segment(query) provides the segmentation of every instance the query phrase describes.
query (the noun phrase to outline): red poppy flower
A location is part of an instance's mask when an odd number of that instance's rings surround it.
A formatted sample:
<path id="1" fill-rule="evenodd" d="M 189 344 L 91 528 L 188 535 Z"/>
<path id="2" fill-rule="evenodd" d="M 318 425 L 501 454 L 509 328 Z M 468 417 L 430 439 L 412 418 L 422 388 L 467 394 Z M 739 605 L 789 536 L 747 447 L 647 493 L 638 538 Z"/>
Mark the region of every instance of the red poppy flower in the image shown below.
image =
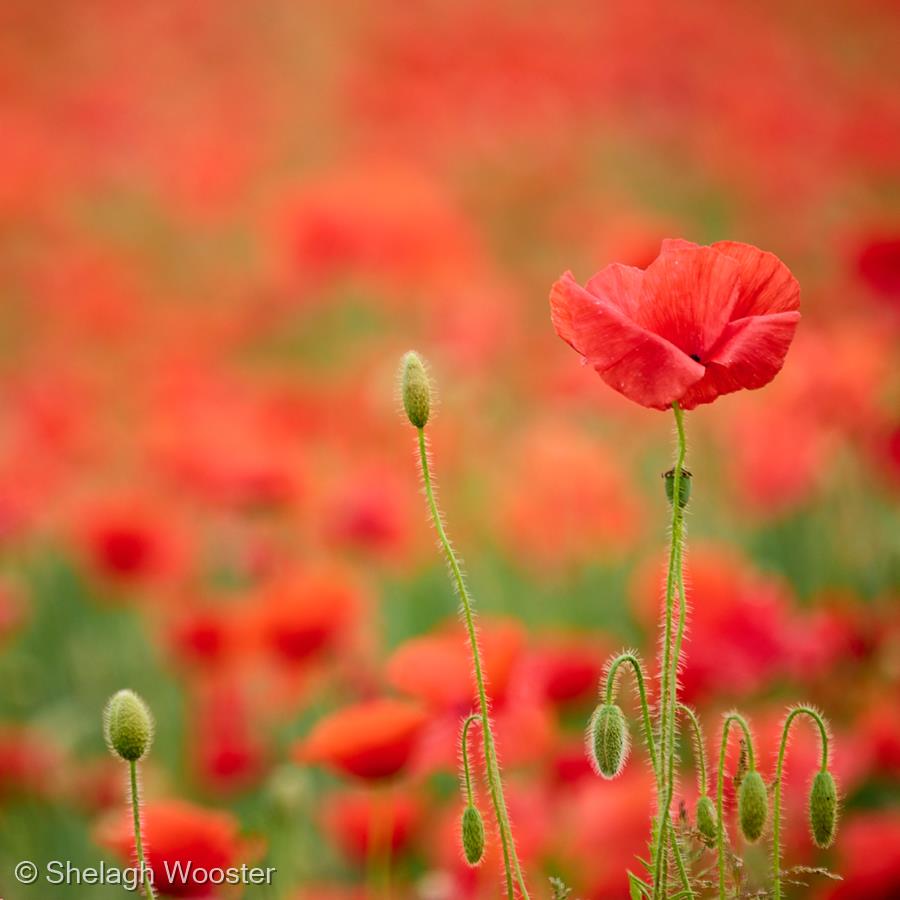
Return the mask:
<path id="1" fill-rule="evenodd" d="M 340 771 L 367 780 L 378 780 L 399 774 L 406 766 L 415 751 L 420 733 L 426 721 L 426 716 L 419 706 L 403 701 L 385 698 L 369 701 L 342 709 L 322 719 L 313 729 L 309 736 L 295 747 L 295 758 L 304 763 L 322 763 Z"/>
<path id="2" fill-rule="evenodd" d="M 208 883 L 196 883 L 188 877 L 178 878 L 179 870 L 186 872 L 189 863 L 193 870 L 231 867 L 242 851 L 238 833 L 238 822 L 231 814 L 202 808 L 182 801 L 173 800 L 147 804 L 143 811 L 143 837 L 148 850 L 148 862 L 153 872 L 154 886 L 160 894 L 173 897 L 208 897 L 212 889 Z M 134 859 L 133 823 L 129 812 L 97 831 L 98 842 L 129 862 Z"/>
<path id="3" fill-rule="evenodd" d="M 720 395 L 743 389 L 757 389 L 768 383 L 780 370 L 799 321 L 799 285 L 779 258 L 746 244 L 722 241 L 706 248 L 683 240 L 666 240 L 657 259 L 645 270 L 612 263 L 580 287 L 568 271 L 553 286 L 550 297 L 553 324 L 556 330 L 612 388 L 641 405 L 664 410 L 677 401 L 685 410 L 714 400 Z"/>

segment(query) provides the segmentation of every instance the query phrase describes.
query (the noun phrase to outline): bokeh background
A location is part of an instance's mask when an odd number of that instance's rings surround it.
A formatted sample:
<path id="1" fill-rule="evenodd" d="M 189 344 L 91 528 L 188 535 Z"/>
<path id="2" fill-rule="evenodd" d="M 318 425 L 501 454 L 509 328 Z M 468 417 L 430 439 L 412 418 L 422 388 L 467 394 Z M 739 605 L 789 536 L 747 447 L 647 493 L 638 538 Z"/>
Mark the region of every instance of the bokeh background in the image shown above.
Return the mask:
<path id="1" fill-rule="evenodd" d="M 103 747 L 99 712 L 110 693 L 127 685 L 145 696 L 158 717 L 157 741 L 143 773 L 150 854 L 203 863 L 254 861 L 279 869 L 273 884 L 227 895 L 302 900 L 496 898 L 498 858 L 467 871 L 458 850 L 457 727 L 472 701 L 464 639 L 418 491 L 413 432 L 397 413 L 394 372 L 401 353 L 414 346 L 430 360 L 441 398 L 431 434 L 443 505 L 478 604 L 513 817 L 535 896 L 549 896 L 548 875 L 562 875 L 582 900 L 624 897 L 626 871 L 645 847 L 652 781 L 640 754 L 616 783 L 599 782 L 583 761 L 581 735 L 606 653 L 635 645 L 652 661 L 667 512 L 660 476 L 672 457 L 671 417 L 633 406 L 605 387 L 551 332 L 548 287 L 568 267 L 582 280 L 610 261 L 647 265 L 664 237 L 747 240 L 780 255 L 802 283 L 804 319 L 784 370 L 766 390 L 727 397 L 688 416 L 694 486 L 689 522 L 693 613 L 683 682 L 717 752 L 720 713 L 737 703 L 754 720 L 766 776 L 786 704 L 811 700 L 831 716 L 845 808 L 835 848 L 813 853 L 802 813 L 816 745 L 801 725 L 789 757 L 787 860 L 840 871 L 842 884 L 816 878 L 791 896 L 900 898 L 900 81 L 898 5 L 887 0 L 760 0 L 754 3 L 544 2 L 160 2 L 4 0 L 0 8 L 0 554 L 0 892 L 8 899 L 121 897 L 122 887 L 16 885 L 16 860 L 124 863 L 124 773 Z M 323 717 L 378 697 L 382 715 L 311 750 L 307 737 Z M 383 783 L 317 763 L 365 756 L 379 739 L 392 741 L 399 773 Z M 748 852 L 748 886 L 760 885 L 766 847 Z M 687 753 L 681 797 L 696 796 Z"/>

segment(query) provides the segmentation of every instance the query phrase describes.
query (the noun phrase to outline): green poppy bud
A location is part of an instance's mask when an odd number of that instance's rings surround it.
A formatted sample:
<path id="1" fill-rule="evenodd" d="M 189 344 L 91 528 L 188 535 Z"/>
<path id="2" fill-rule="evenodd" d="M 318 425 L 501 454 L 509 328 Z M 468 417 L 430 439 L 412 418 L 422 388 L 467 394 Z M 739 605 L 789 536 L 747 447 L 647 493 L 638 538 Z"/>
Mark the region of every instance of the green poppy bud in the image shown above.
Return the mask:
<path id="1" fill-rule="evenodd" d="M 461 827 L 463 849 L 466 861 L 470 866 L 477 866 L 482 861 L 485 848 L 485 830 L 482 817 L 478 809 L 472 805 L 467 805 L 463 813 Z"/>
<path id="2" fill-rule="evenodd" d="M 431 404 L 431 389 L 428 376 L 421 358 L 413 351 L 409 351 L 404 355 L 401 365 L 401 386 L 403 405 L 410 422 L 417 428 L 424 428 L 429 419 Z"/>
<path id="3" fill-rule="evenodd" d="M 699 798 L 696 808 L 696 819 L 697 829 L 706 843 L 711 844 L 716 840 L 717 832 L 717 816 L 715 807 L 712 800 L 709 796 L 705 795 Z"/>
<path id="4" fill-rule="evenodd" d="M 768 815 L 768 795 L 766 786 L 760 774 L 755 770 L 749 770 L 741 782 L 738 794 L 738 809 L 741 831 L 746 840 L 752 843 L 758 840 L 761 836 L 765 827 Z"/>
<path id="5" fill-rule="evenodd" d="M 104 733 L 107 744 L 111 752 L 129 762 L 140 760 L 149 751 L 153 736 L 153 718 L 145 702 L 132 690 L 120 690 L 108 702 L 104 711 Z"/>
<path id="6" fill-rule="evenodd" d="M 625 765 L 629 749 L 629 732 L 624 713 L 618 705 L 611 703 L 603 703 L 598 706 L 591 718 L 588 729 L 587 740 L 588 756 L 595 770 L 604 778 L 611 779 L 619 775 Z"/>
<path id="7" fill-rule="evenodd" d="M 688 505 L 691 494 L 691 489 L 692 473 L 682 467 L 679 483 L 680 507 L 683 509 Z M 674 467 L 663 474 L 666 496 L 671 505 L 673 502 L 675 483 L 675 471 Z"/>
<path id="8" fill-rule="evenodd" d="M 812 835 L 815 844 L 821 848 L 827 848 L 832 844 L 835 835 L 837 814 L 837 792 L 834 779 L 829 771 L 819 771 L 814 778 L 809 795 L 809 816 Z"/>

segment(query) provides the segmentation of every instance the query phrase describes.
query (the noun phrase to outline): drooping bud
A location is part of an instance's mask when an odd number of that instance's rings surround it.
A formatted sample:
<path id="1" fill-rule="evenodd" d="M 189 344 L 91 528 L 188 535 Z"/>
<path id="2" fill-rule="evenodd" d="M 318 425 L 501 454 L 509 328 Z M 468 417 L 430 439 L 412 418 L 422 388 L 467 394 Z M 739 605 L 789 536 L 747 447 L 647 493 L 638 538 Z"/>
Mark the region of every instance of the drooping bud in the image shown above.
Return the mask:
<path id="1" fill-rule="evenodd" d="M 717 830 L 717 816 L 715 807 L 711 798 L 707 795 L 704 795 L 699 798 L 696 808 L 696 822 L 698 831 L 706 843 L 711 844 L 716 840 Z"/>
<path id="2" fill-rule="evenodd" d="M 837 792 L 834 779 L 829 771 L 819 771 L 814 778 L 809 795 L 809 815 L 811 830 L 814 842 L 819 848 L 827 848 L 832 844 L 835 835 L 837 814 Z"/>
<path id="3" fill-rule="evenodd" d="M 124 760 L 131 762 L 139 760 L 149 751 L 153 736 L 153 719 L 147 704 L 132 690 L 120 690 L 108 702 L 104 711 L 104 735 L 110 751 Z"/>
<path id="4" fill-rule="evenodd" d="M 629 732 L 624 713 L 618 705 L 613 703 L 601 703 L 595 710 L 590 720 L 587 736 L 587 746 L 588 756 L 598 774 L 608 779 L 614 778 L 620 774 L 627 759 L 629 747 Z"/>
<path id="5" fill-rule="evenodd" d="M 768 795 L 766 785 L 759 773 L 754 769 L 747 772 L 741 783 L 738 794 L 738 809 L 740 825 L 743 836 L 748 842 L 752 843 L 759 840 L 765 827 L 768 815 Z"/>
<path id="6" fill-rule="evenodd" d="M 411 424 L 418 428 L 424 428 L 428 421 L 431 407 L 431 389 L 428 376 L 421 358 L 413 351 L 409 351 L 404 356 L 401 363 L 401 389 L 404 408 Z"/>
<path id="7" fill-rule="evenodd" d="M 683 509 L 688 505 L 691 494 L 691 489 L 692 473 L 686 469 L 682 468 L 679 483 L 680 507 Z M 675 470 L 672 468 L 663 474 L 666 496 L 670 505 L 673 503 L 675 484 Z"/>
<path id="8" fill-rule="evenodd" d="M 477 866 L 482 861 L 485 847 L 485 830 L 483 820 L 479 810 L 473 805 L 467 805 L 464 810 L 461 825 L 462 843 L 466 862 L 472 866 Z"/>

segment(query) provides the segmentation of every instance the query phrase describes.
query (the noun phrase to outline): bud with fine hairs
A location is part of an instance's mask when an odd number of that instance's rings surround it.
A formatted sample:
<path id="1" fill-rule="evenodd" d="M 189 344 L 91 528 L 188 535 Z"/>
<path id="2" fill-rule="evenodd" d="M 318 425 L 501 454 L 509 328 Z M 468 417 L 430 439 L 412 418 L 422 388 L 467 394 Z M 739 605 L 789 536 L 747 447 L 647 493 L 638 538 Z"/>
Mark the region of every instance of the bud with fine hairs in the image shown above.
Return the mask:
<path id="1" fill-rule="evenodd" d="M 589 723 L 587 737 L 587 748 L 589 758 L 596 772 L 606 779 L 613 779 L 620 774 L 627 760 L 630 742 L 627 722 L 621 708 L 616 703 L 602 703 L 596 709 Z"/>
<path id="2" fill-rule="evenodd" d="M 716 839 L 717 829 L 717 817 L 715 807 L 711 798 L 707 795 L 703 795 L 698 799 L 696 807 L 696 821 L 697 829 L 703 839 L 708 845 L 712 845 Z"/>
<path id="3" fill-rule="evenodd" d="M 764 781 L 760 775 L 755 769 L 750 769 L 742 779 L 738 793 L 738 809 L 741 832 L 746 840 L 751 843 L 758 841 L 764 830 L 768 816 L 768 792 Z"/>
<path id="4" fill-rule="evenodd" d="M 476 806 L 468 804 L 464 810 L 461 822 L 462 845 L 466 862 L 471 866 L 478 866 L 483 859 L 485 847 L 485 830 L 483 820 L 480 812 Z"/>
<path id="5" fill-rule="evenodd" d="M 827 848 L 833 843 L 836 830 L 837 816 L 837 791 L 834 778 L 828 769 L 817 772 L 812 784 L 809 797 L 809 816 L 811 831 L 814 843 L 821 848 Z"/>
<path id="6" fill-rule="evenodd" d="M 151 712 L 141 697 L 131 690 L 121 690 L 110 698 L 105 708 L 103 717 L 105 738 L 110 751 L 125 761 L 132 762 L 142 759 L 148 752 L 152 743 L 154 726 Z"/>
<path id="7" fill-rule="evenodd" d="M 401 363 L 401 392 L 404 409 L 411 424 L 419 429 L 424 428 L 429 419 L 431 408 L 431 387 L 427 372 L 420 356 L 413 351 L 409 351 L 403 357 Z"/>

